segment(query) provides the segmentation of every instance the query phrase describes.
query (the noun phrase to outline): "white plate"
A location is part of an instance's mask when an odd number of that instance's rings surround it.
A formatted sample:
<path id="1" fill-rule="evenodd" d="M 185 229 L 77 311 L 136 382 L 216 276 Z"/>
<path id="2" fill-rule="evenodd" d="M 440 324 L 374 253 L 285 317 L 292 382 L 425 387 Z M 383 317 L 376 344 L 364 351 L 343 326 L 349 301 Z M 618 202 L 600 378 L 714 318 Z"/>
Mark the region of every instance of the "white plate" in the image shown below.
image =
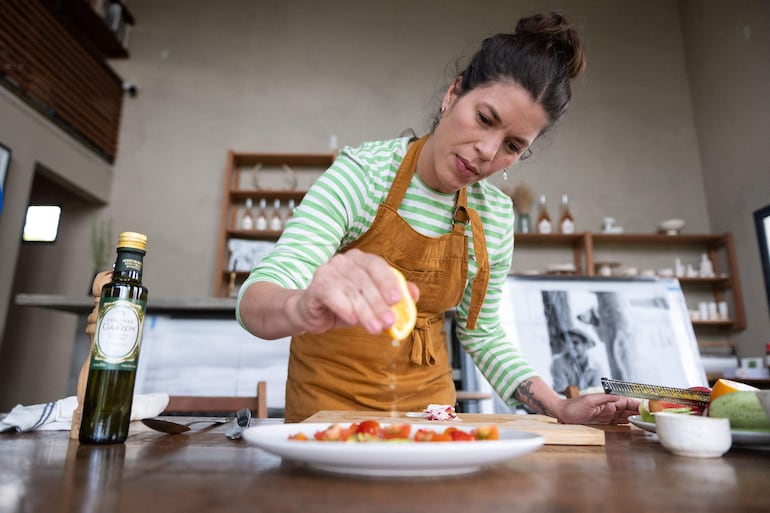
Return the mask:
<path id="1" fill-rule="evenodd" d="M 424 476 L 440 476 L 466 474 L 479 470 L 484 466 L 508 460 L 534 451 L 544 444 L 544 437 L 535 434 L 505 429 L 500 429 L 500 440 L 461 442 L 319 442 L 312 440 L 314 432 L 328 428 L 330 423 L 298 423 L 292 424 L 261 425 L 245 429 L 242 436 L 246 441 L 283 458 L 306 464 L 315 469 L 336 473 L 359 476 L 409 477 Z M 412 433 L 421 428 L 431 429 L 441 433 L 448 425 L 443 424 L 412 424 Z M 288 440 L 290 436 L 300 432 L 306 434 L 311 440 L 305 441 Z M 462 429 L 468 432 L 476 426 L 463 424 Z"/>
<path id="2" fill-rule="evenodd" d="M 731 430 L 733 443 L 737 445 L 770 445 L 770 432 L 766 432 L 742 430 Z M 656 432 L 656 427 L 655 423 L 643 421 L 639 415 L 635 415 L 628 418 L 630 423 L 646 431 L 654 433 Z"/>

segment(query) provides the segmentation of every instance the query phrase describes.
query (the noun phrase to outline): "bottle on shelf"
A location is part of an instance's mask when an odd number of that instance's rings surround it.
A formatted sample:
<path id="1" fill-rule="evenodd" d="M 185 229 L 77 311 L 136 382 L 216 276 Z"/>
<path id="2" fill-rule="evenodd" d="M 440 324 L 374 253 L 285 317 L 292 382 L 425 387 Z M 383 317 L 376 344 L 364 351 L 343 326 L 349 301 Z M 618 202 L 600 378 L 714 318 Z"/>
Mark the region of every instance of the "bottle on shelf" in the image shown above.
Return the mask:
<path id="1" fill-rule="evenodd" d="M 253 213 L 253 202 L 251 198 L 247 198 L 245 203 L 245 207 L 240 220 L 240 228 L 244 230 L 253 230 L 255 226 L 255 219 Z"/>
<path id="2" fill-rule="evenodd" d="M 272 214 L 269 225 L 270 231 L 278 231 L 282 230 L 283 226 L 283 222 L 281 216 L 281 205 L 279 199 L 275 199 L 274 202 Z"/>
<path id="3" fill-rule="evenodd" d="M 575 226 L 574 219 L 569 208 L 568 199 L 567 194 L 563 194 L 561 201 L 561 215 L 559 223 L 559 229 L 560 233 L 569 234 L 575 233 Z"/>
<path id="4" fill-rule="evenodd" d="M 266 212 L 266 198 L 261 198 L 259 202 L 259 210 L 256 217 L 255 222 L 255 229 L 259 231 L 263 231 L 267 230 L 268 226 L 268 222 Z"/>
<path id="5" fill-rule="evenodd" d="M 546 197 L 543 193 L 539 196 L 538 209 L 538 216 L 536 224 L 537 232 L 545 234 L 552 233 L 552 222 L 547 210 Z"/>
<path id="6" fill-rule="evenodd" d="M 288 208 L 286 220 L 285 222 L 288 223 L 289 219 L 294 216 L 295 205 L 295 201 L 294 199 L 290 199 L 288 203 Z"/>
<path id="7" fill-rule="evenodd" d="M 147 289 L 142 283 L 143 258 L 146 253 L 147 236 L 133 232 L 122 232 L 119 237 L 111 281 L 102 288 L 98 310 L 93 345 L 90 358 L 88 379 L 82 407 L 82 418 L 79 433 L 79 441 L 84 444 L 107 444 L 124 442 L 128 434 L 135 381 L 148 293 Z"/>

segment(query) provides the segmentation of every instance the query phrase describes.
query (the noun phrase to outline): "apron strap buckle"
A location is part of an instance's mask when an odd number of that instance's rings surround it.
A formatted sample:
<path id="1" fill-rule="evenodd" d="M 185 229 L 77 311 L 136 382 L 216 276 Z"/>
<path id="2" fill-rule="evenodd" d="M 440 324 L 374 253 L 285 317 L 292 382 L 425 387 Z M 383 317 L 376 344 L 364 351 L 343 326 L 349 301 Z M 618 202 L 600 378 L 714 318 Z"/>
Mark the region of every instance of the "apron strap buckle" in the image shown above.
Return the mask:
<path id="1" fill-rule="evenodd" d="M 470 221 L 470 216 L 467 211 L 465 207 L 460 206 L 455 209 L 453 220 L 455 224 L 460 223 L 467 225 Z"/>

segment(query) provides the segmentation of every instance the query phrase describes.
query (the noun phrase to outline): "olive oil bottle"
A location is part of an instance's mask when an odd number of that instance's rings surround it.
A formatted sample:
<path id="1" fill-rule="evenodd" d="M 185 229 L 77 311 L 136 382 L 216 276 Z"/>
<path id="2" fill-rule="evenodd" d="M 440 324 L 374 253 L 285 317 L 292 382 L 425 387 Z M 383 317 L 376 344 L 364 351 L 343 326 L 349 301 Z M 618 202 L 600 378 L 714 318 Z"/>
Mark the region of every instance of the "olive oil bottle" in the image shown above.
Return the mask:
<path id="1" fill-rule="evenodd" d="M 128 433 L 135 380 L 145 314 L 148 291 L 142 284 L 142 271 L 147 239 L 145 235 L 133 232 L 122 232 L 119 237 L 116 258 L 111 281 L 103 287 L 100 299 L 89 369 L 89 374 L 83 404 L 82 419 L 79 434 L 79 442 L 86 444 L 104 444 L 125 442 Z"/>

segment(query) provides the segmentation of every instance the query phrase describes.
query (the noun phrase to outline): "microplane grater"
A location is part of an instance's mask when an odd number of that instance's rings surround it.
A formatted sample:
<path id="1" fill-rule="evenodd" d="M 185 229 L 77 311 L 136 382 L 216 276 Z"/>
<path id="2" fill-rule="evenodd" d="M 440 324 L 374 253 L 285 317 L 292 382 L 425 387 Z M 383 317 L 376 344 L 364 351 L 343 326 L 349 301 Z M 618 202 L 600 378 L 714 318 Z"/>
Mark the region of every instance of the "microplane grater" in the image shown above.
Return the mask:
<path id="1" fill-rule="evenodd" d="M 643 384 L 606 378 L 602 378 L 601 381 L 605 393 L 610 394 L 638 398 L 643 398 L 657 400 L 663 400 L 675 403 L 704 408 L 708 406 L 710 401 L 710 392 L 705 390 L 698 390 L 678 388 L 657 385 Z"/>

